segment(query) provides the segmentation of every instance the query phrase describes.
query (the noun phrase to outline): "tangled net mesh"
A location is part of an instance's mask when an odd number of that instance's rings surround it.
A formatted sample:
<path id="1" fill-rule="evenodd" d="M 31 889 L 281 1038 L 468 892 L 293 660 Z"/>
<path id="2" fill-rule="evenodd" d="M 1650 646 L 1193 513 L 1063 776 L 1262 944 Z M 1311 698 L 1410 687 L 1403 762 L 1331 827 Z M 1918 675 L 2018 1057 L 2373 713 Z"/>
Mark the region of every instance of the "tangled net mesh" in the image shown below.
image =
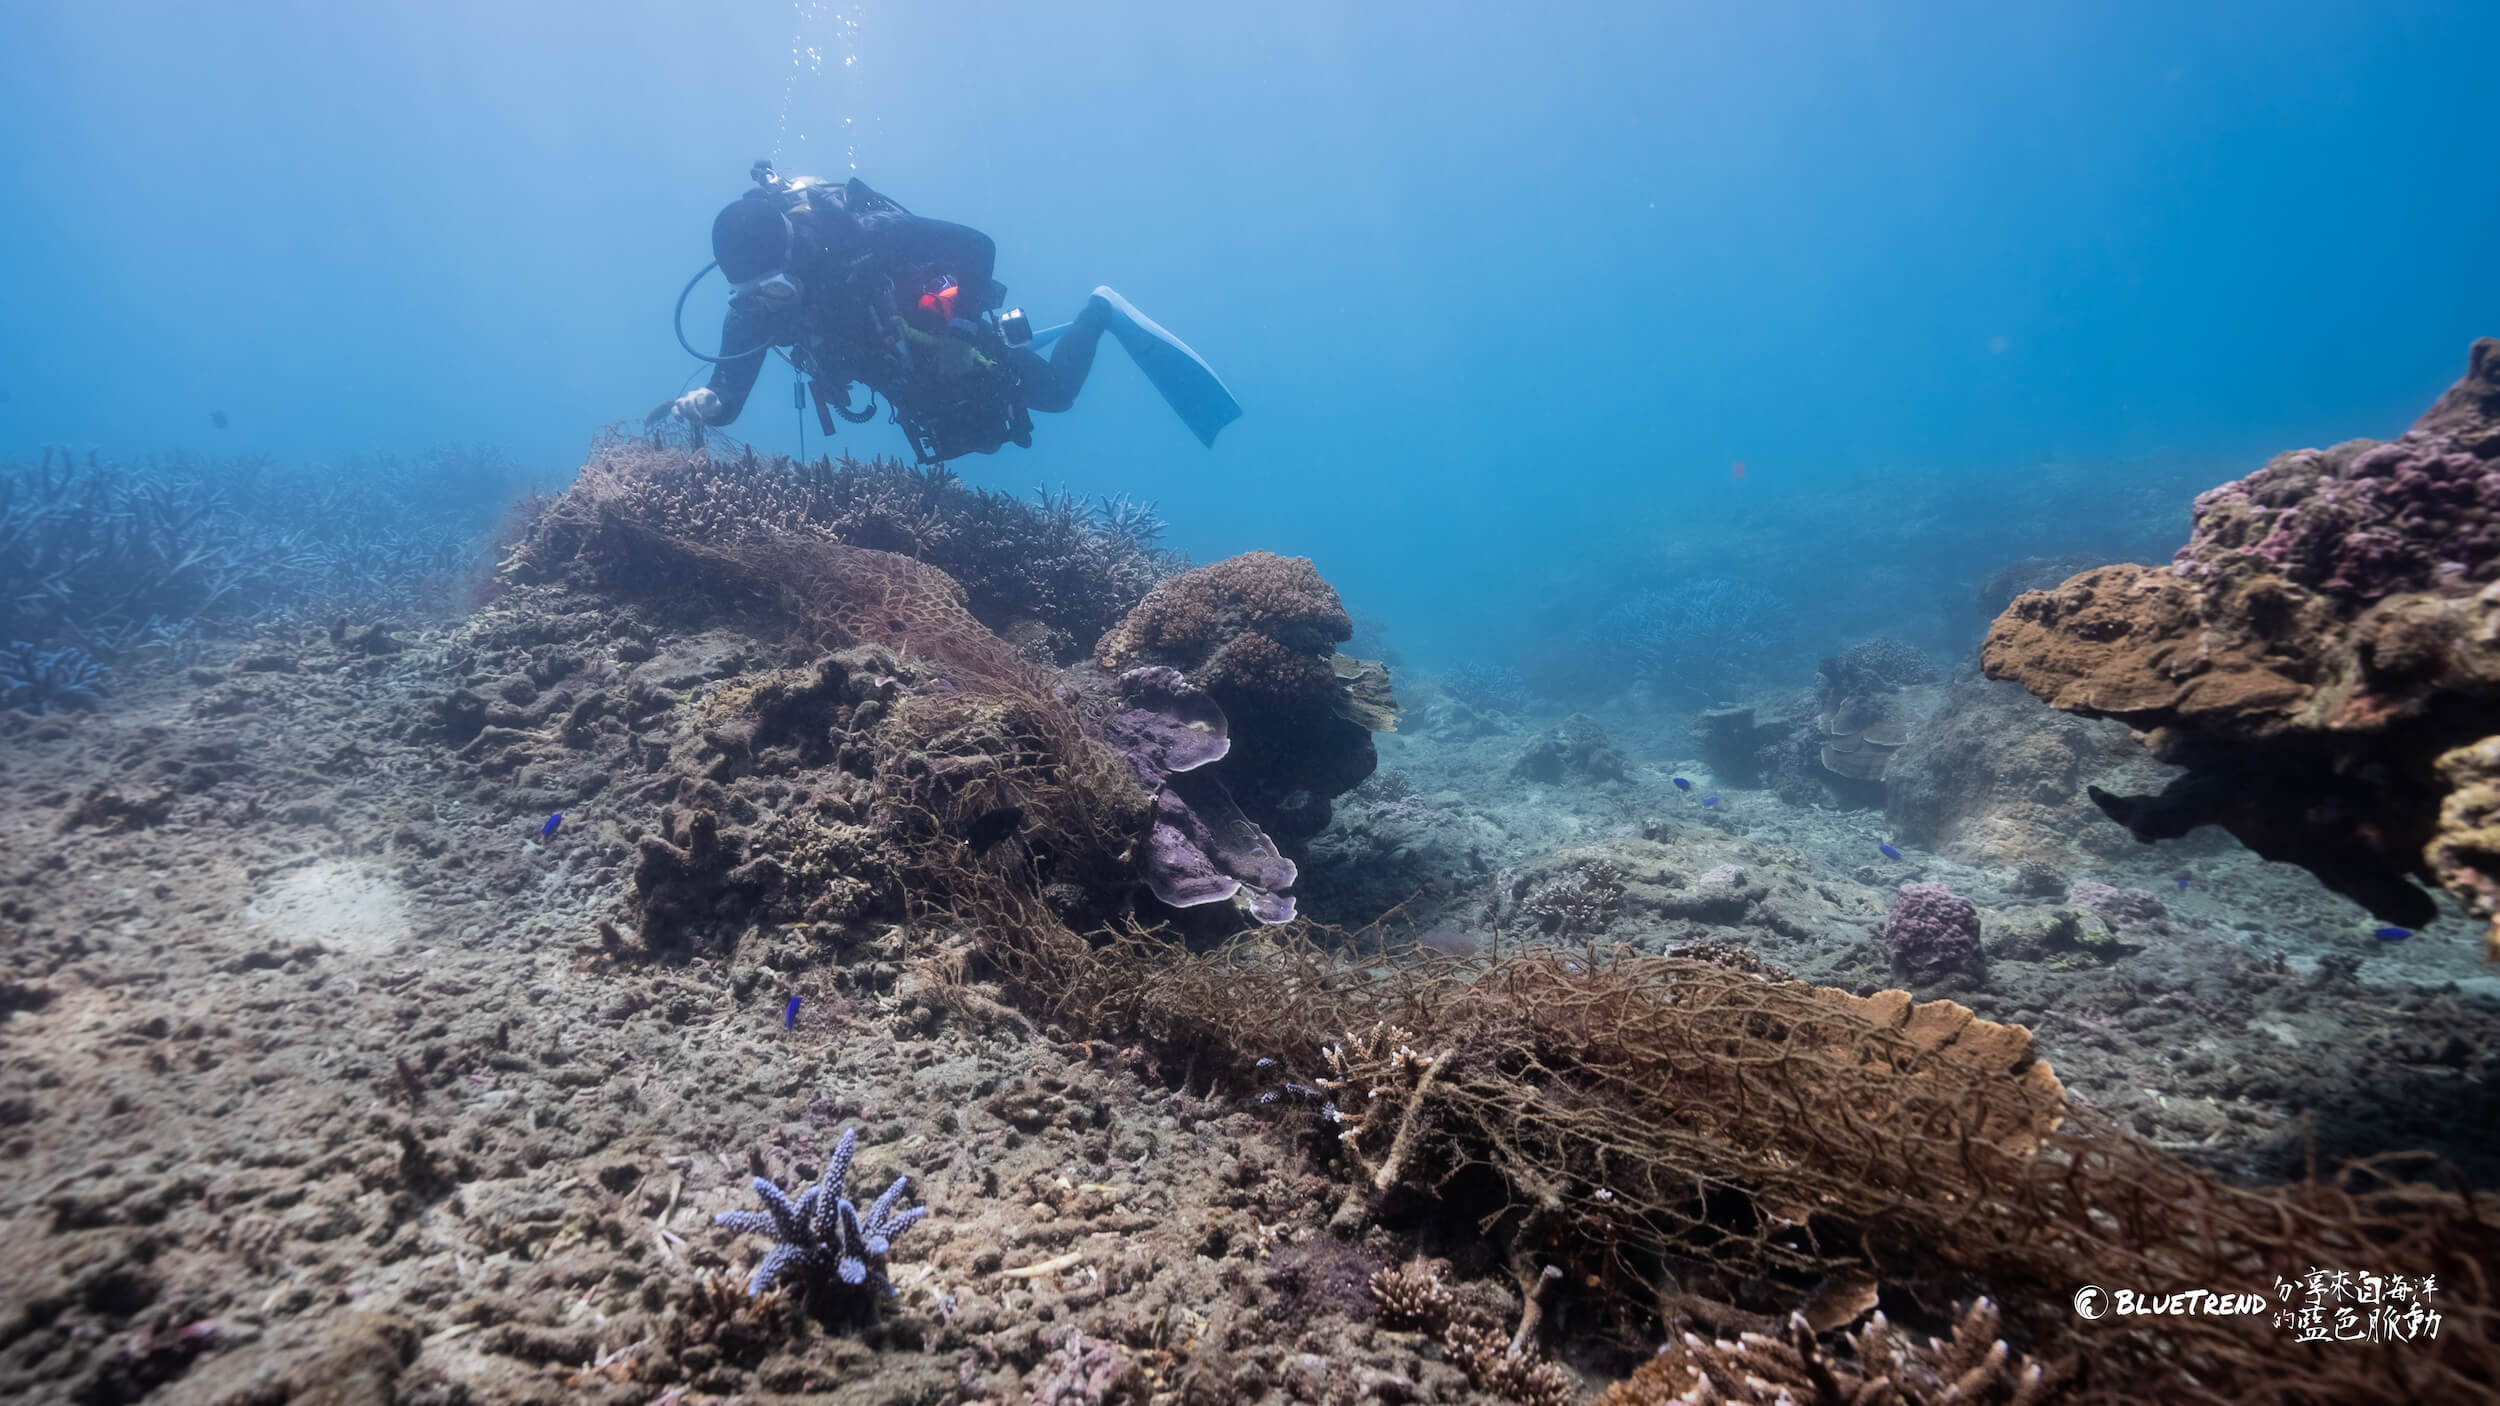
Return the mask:
<path id="1" fill-rule="evenodd" d="M 966 612 L 951 579 L 908 558 L 807 539 L 725 510 L 708 517 L 710 463 L 621 435 L 603 444 L 530 550 L 663 571 L 635 588 L 697 589 L 724 613 L 774 612 L 825 649 L 882 643 L 945 684 L 903 696 L 879 728 L 877 768 L 916 923 L 955 935 L 973 962 L 1030 1013 L 1083 1035 L 1145 1040 L 1243 1088 L 1270 1059 L 1328 1099 L 1314 1129 L 1346 1178 L 1348 1207 L 1398 1195 L 1462 1204 L 1523 1263 L 1561 1264 L 1567 1282 L 1652 1325 L 1697 1302 L 1685 1285 L 1796 1285 L 1847 1270 L 1993 1297 L 2036 1356 L 2090 1354 L 2087 1397 L 2111 1400 L 2470 1400 L 2500 1392 L 2500 1327 L 2489 1274 L 2500 1261 L 2500 1208 L 2490 1196 L 2420 1183 L 2400 1156 L 2354 1163 L 2332 1178 L 2267 1189 L 2232 1187 L 2069 1101 L 2024 1031 L 1893 990 L 1865 998 L 1699 959 L 1544 946 L 1493 958 L 1393 957 L 1308 922 L 1257 932 L 1201 952 L 1125 918 L 1080 933 L 1045 894 L 1045 869 L 1029 852 L 971 846 L 946 821 L 1007 789 L 1042 815 L 1044 843 L 1106 875 L 1123 867 L 1140 812 L 1119 760 L 1085 736 L 1069 696 Z M 2435 1339 L 2395 1344 L 2295 1343 L 2266 1317 L 2172 1316 L 2084 1325 L 2068 1306 L 2079 1285 L 2262 1294 L 2320 1267 L 2437 1277 L 2443 1324 Z"/>

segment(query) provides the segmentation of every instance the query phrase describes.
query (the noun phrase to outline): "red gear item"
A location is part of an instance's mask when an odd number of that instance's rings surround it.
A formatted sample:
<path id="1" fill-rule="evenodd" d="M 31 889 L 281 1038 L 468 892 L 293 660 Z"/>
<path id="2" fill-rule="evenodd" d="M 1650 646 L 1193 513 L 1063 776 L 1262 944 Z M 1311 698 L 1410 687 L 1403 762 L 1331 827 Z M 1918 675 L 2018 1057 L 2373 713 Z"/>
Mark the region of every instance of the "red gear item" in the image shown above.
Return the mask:
<path id="1" fill-rule="evenodd" d="M 920 310 L 936 319 L 940 327 L 953 322 L 955 302 L 961 288 L 952 276 L 931 280 L 931 285 L 924 291 L 919 300 Z"/>

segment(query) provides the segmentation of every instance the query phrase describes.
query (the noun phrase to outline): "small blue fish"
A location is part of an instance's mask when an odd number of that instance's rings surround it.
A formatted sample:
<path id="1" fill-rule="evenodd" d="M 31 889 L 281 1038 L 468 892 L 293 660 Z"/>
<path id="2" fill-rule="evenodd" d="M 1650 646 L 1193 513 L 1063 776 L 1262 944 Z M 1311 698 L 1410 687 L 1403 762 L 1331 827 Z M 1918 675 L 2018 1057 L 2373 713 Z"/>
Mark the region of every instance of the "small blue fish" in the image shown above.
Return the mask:
<path id="1" fill-rule="evenodd" d="M 2183 877 L 2176 880 L 2178 891 L 2185 891 L 2189 886 L 2189 880 Z"/>
<path id="2" fill-rule="evenodd" d="M 2408 939 L 2414 934 L 2411 929 L 2394 926 L 2385 926 L 2376 928 L 2373 935 L 2382 942 L 2400 942 Z"/>
<path id="3" fill-rule="evenodd" d="M 563 819 L 562 813 L 558 812 L 550 816 L 541 828 L 540 835 L 542 840 L 552 838 L 557 831 Z"/>
<path id="4" fill-rule="evenodd" d="M 785 1029 L 794 1031 L 801 1005 L 801 997 L 794 994 L 789 998 L 785 1007 L 784 1018 Z"/>
<path id="5" fill-rule="evenodd" d="M 1716 807 L 1719 803 L 1719 798 L 1715 796 L 1705 798 L 1701 804 L 1706 808 Z"/>
<path id="6" fill-rule="evenodd" d="M 1263 1069 L 1273 1066 L 1275 1062 L 1271 1057 L 1262 1057 L 1255 1061 L 1254 1067 Z"/>
<path id="7" fill-rule="evenodd" d="M 1671 779 L 1675 787 L 1681 791 L 1690 791 L 1692 783 L 1688 779 L 1681 776 L 1676 776 Z"/>
<path id="8" fill-rule="evenodd" d="M 1879 842 L 1878 848 L 1880 853 L 1887 859 L 1898 861 L 1902 859 L 1902 853 L 1895 847 L 1889 843 Z"/>
<path id="9" fill-rule="evenodd" d="M 1275 1091 L 1265 1091 L 1258 1096 L 1257 1102 L 1261 1104 L 1271 1104 L 1279 1097 Z"/>

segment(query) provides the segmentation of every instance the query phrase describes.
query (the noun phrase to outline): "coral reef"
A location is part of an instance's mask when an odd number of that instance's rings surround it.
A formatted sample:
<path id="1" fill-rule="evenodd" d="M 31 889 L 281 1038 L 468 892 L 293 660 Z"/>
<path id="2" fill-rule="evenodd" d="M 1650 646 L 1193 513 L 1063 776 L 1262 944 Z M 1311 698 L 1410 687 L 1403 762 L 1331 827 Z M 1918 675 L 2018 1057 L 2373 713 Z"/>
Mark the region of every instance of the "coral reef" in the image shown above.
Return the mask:
<path id="1" fill-rule="evenodd" d="M 484 728 L 461 751 L 515 770 L 557 766 L 684 703 L 700 725 L 657 757 L 642 793 L 667 803 L 656 827 L 638 832 L 637 905 L 646 944 L 677 949 L 698 935 L 728 945 L 753 922 L 842 924 L 977 901 L 1045 911 L 1044 890 L 1073 915 L 1124 905 L 1154 810 L 1121 758 L 1085 734 L 1071 694 L 968 612 L 960 586 L 928 564 L 737 516 L 710 462 L 621 437 L 606 442 L 516 553 L 505 577 L 535 611 L 568 610 L 583 593 L 686 621 L 733 613 L 805 667 L 775 669 L 734 653 L 707 664 L 646 649 L 631 622 L 604 623 L 631 661 L 539 698 L 536 684 L 507 691 L 534 700 L 506 726 L 488 704 Z M 691 527 L 672 516 L 692 504 L 714 513 Z M 427 727 L 464 711 L 441 703 Z"/>
<path id="2" fill-rule="evenodd" d="M 1986 974 L 1980 939 L 1981 925 L 1977 907 L 1943 883 L 1911 881 L 1900 885 L 1881 935 L 1896 976 L 1920 988 L 1965 984 L 1984 985 Z"/>
<path id="3" fill-rule="evenodd" d="M 1894 1327 L 1880 1310 L 1859 1332 L 1841 1335 L 1841 1352 L 1825 1346 L 1802 1313 L 1792 1315 L 1780 1333 L 1744 1332 L 1733 1339 L 1710 1340 L 1689 1331 L 1598 1397 L 1598 1406 L 1777 1406 L 1787 1403 L 1896 1403 L 1900 1406 L 2029 1406 L 2058 1399 L 2059 1387 L 2074 1374 L 2078 1360 L 2072 1356 L 2047 1365 L 2012 1354 L 1998 1332 L 2001 1318 L 1995 1305 L 1982 1296 L 1959 1313 L 1948 1338 L 1923 1341 Z"/>
<path id="4" fill-rule="evenodd" d="M 1545 1358 L 1533 1345 L 1534 1317 L 1525 1317 L 1517 1333 L 1506 1334 L 1478 1306 L 1461 1302 L 1446 1286 L 1437 1267 L 1417 1265 L 1378 1271 L 1367 1284 L 1385 1325 L 1400 1331 L 1420 1331 L 1438 1340 L 1446 1359 L 1460 1367 L 1472 1387 L 1524 1406 L 1565 1406 L 1573 1397 L 1577 1383 L 1569 1371 Z"/>
<path id="5" fill-rule="evenodd" d="M 1337 596 L 1308 560 L 1256 551 L 1182 573 L 1160 583 L 1096 645 L 1095 660 L 1105 671 L 1122 672 L 1144 665 L 1170 666 L 1212 697 L 1229 720 L 1232 749 L 1223 776 L 1244 813 L 1262 830 L 1289 845 L 1326 828 L 1332 799 L 1369 776 L 1377 763 L 1371 733 L 1379 721 L 1385 674 L 1377 687 L 1355 687 L 1368 671 L 1340 675 L 1333 646 L 1351 635 L 1351 622 Z"/>
<path id="6" fill-rule="evenodd" d="M 1818 758 L 1823 768 L 1856 781 L 1881 781 L 1891 760 L 1907 740 L 1921 702 L 1908 691 L 1933 681 L 1937 672 L 1923 651 L 1898 639 L 1881 636 L 1821 662 L 1817 683 L 1815 717 L 1819 733 Z"/>
<path id="7" fill-rule="evenodd" d="M 1475 709 L 1513 714 L 1525 711 L 1531 699 L 1528 681 L 1518 670 L 1506 664 L 1480 659 L 1471 659 L 1462 662 L 1440 676 L 1437 682 L 1448 696 Z"/>
<path id="8" fill-rule="evenodd" d="M 2187 770 L 2157 795 L 2090 794 L 2142 841 L 2177 837 L 2199 824 L 2219 824 L 2264 857 L 2298 864 L 2389 922 L 2421 927 L 2437 910 L 2416 880 L 2445 887 L 2481 917 L 2493 918 L 2500 864 L 2472 827 L 2470 801 L 2449 815 L 2449 799 L 2471 783 L 2472 763 L 2444 761 L 2500 734 L 2493 703 L 2500 691 L 2500 369 L 2500 340 L 2476 342 L 2466 375 L 2397 441 L 2288 452 L 2246 478 L 2200 495 L 2191 537 L 2168 568 L 2110 565 L 2017 599 L 1990 629 L 1982 666 L 2072 713 L 2115 718 L 2146 734 L 2154 754 Z M 2488 945 L 2500 957 L 2500 926 Z"/>
<path id="9" fill-rule="evenodd" d="M 1623 874 L 1606 860 L 1585 860 L 1531 887 L 1521 900 L 1520 911 L 1546 932 L 1578 937 L 1601 930 L 1611 921 L 1624 895 Z"/>
<path id="10" fill-rule="evenodd" d="M 1936 710 L 1913 731 L 1885 768 L 1884 814 L 1900 839 L 1968 864 L 2018 868 L 2027 864 L 2070 866 L 2089 856 L 2107 857 L 2134 847 L 2124 833 L 2106 824 L 2087 792 L 2092 785 L 2108 789 L 2156 788 L 2176 772 L 2153 760 L 2122 724 L 2058 712 L 2013 684 L 1965 672 L 1948 685 Z"/>
<path id="11" fill-rule="evenodd" d="M 1514 776 L 1551 785 L 1571 782 L 1585 785 L 1624 780 L 1626 760 L 1610 743 L 1603 728 L 1586 715 L 1574 713 L 1561 724 L 1535 737 L 1512 767 Z"/>
<path id="12" fill-rule="evenodd" d="M 754 1178 L 750 1185 L 767 1206 L 764 1211 L 723 1211 L 714 1216 L 716 1224 L 741 1232 L 773 1235 L 776 1243 L 750 1276 L 745 1291 L 753 1298 L 786 1281 L 801 1285 L 811 1296 L 856 1291 L 851 1302 L 876 1305 L 893 1292 L 883 1267 L 891 1242 L 925 1217 L 928 1207 L 899 1208 L 898 1202 L 910 1179 L 899 1176 L 864 1213 L 845 1196 L 848 1172 L 856 1147 L 856 1128 L 846 1128 L 834 1148 L 818 1181 L 793 1199 L 765 1177 Z"/>
<path id="13" fill-rule="evenodd" d="M 1791 735 L 1792 727 L 1786 720 L 1758 722 L 1754 707 L 1728 704 L 1704 710 L 1697 715 L 1690 729 L 1702 759 L 1724 785 L 1753 788 L 1763 781 L 1763 757 L 1776 754 L 1779 745 Z"/>
<path id="14" fill-rule="evenodd" d="M 1065 661 L 1077 657 L 1178 562 L 1153 544 L 1163 529 L 1151 509 L 1122 500 L 1086 505 L 1069 495 L 1038 492 L 1029 500 L 969 487 L 944 466 L 914 467 L 890 460 L 819 459 L 808 464 L 762 455 L 715 434 L 706 455 L 674 455 L 631 436 L 614 436 L 598 455 L 611 462 L 635 450 L 657 462 L 682 462 L 682 471 L 639 477 L 622 487 L 636 516 L 669 523 L 676 538 L 699 546 L 726 547 L 765 539 L 833 544 L 907 556 L 942 571 L 957 584 L 973 617 L 1039 657 Z M 533 550 L 563 552 L 570 539 L 542 540 Z"/>
<path id="15" fill-rule="evenodd" d="M 2349 960 L 2295 973 L 2218 928 L 2287 878 L 2203 854 L 2180 896 L 2139 857 L 2072 889 L 2120 921 L 2157 921 L 2129 883 L 2160 886 L 2177 933 L 2118 968 L 2039 969 L 2007 954 L 2007 929 L 2040 917 L 2106 926 L 2080 906 L 1989 908 L 1991 986 L 1964 1006 L 1887 990 L 1873 928 L 1896 881 L 1953 872 L 1933 855 L 1878 855 L 1872 819 L 1676 793 L 1648 766 L 1600 792 L 1501 786 L 1517 742 L 1454 743 L 1497 809 L 1405 738 L 1323 839 L 1360 827 L 1396 904 L 1422 890 L 1396 855 L 1436 847 L 1438 892 L 1364 933 L 1298 922 L 1212 939 L 1142 903 L 1157 783 L 1223 772 L 1233 726 L 1147 664 L 1153 699 L 1089 668 L 1051 671 L 975 619 L 957 585 L 923 561 L 747 524 L 693 543 L 633 483 L 702 469 L 635 453 L 602 457 L 540 521 L 498 600 L 454 627 L 299 621 L 203 679 L 131 678 L 138 706 L 75 720 L 0 713 L 0 753 L 21 804 L 0 815 L 0 1158 L 0 1393 L 211 1401 L 337 1395 L 436 1406 L 531 1399 L 1555 1401 L 1662 1338 L 1694 1354 L 1722 1393 L 1936 1395 L 1947 1372 L 1983 1401 L 2021 1389 L 2026 1365 L 2087 1353 L 2098 1397 L 2345 1400 L 2479 1400 L 2500 1380 L 2487 1280 L 2500 1237 L 2490 1196 L 2402 1183 L 2398 1160 L 2298 1180 L 2307 1107 L 2322 1160 L 2447 1121 L 2444 1148 L 2489 1125 L 2490 1018 L 2466 992 L 2365 989 Z M 855 1121 L 861 1161 L 901 1155 L 945 1225 L 908 1241 L 890 1310 L 839 1334 L 807 1318 L 796 1262 L 746 1294 L 768 1244 L 710 1230 L 762 1174 L 790 1214 L 740 1213 L 755 1231 L 843 1199 L 839 1181 L 804 1187 Z M 2076 1283 L 2260 1289 L 2359 1247 L 2373 1271 L 2440 1278 L 2441 1334 L 2386 1351 L 2290 1350 L 2274 1324 L 2193 1314 L 2093 1325 L 2067 1307 Z M 872 1302 L 869 1216 L 818 1238 L 820 1296 Z M 1894 1322 L 1941 1334 L 1977 1293 L 2006 1308 L 1942 1345 L 1856 1332 L 1879 1293 Z M 1349 1303 L 1378 1264 L 1434 1283 Z M 1653 724 L 1627 717 L 1623 751 L 1667 761 Z M 1598 908 L 1531 907 L 1572 882 Z M 2433 947 L 2373 948 L 2392 969 Z M 1127 750 L 1100 725 L 1135 711 Z"/>
<path id="16" fill-rule="evenodd" d="M 69 647 L 44 652 L 29 642 L 15 641 L 0 650 L 0 707 L 19 708 L 40 716 L 57 708 L 92 708 L 98 703 L 107 668 L 81 648 Z"/>
<path id="17" fill-rule="evenodd" d="M 1435 1332 L 1449 1321 L 1456 1303 L 1441 1275 L 1425 1266 L 1383 1268 L 1368 1280 L 1368 1290 L 1377 1303 L 1383 1326 L 1402 1331 L 1421 1330 Z"/>
<path id="18" fill-rule="evenodd" d="M 395 606 L 437 610 L 449 604 L 494 519 L 526 481 L 508 462 L 484 450 L 446 448 L 412 465 L 385 460 L 349 466 L 283 470 L 262 459 L 204 461 L 177 459 L 136 469 L 47 450 L 38 464 L 0 466 L 0 637 L 54 651 L 71 645 L 101 659 L 189 666 L 204 632 L 234 632 L 290 614 Z"/>
<path id="19" fill-rule="evenodd" d="M 1078 658 L 1179 562 L 1154 545 L 1164 529 L 1152 506 L 1111 498 L 1089 506 L 1069 494 L 1038 491 L 1028 500 L 969 486 L 943 465 L 919 467 L 888 459 L 821 458 L 807 463 L 730 452 L 715 438 L 709 470 L 679 485 L 689 522 L 750 523 L 857 547 L 908 556 L 940 569 L 962 586 L 972 616 L 1013 641 L 1032 633 L 1039 651 L 1063 662 Z"/>
<path id="20" fill-rule="evenodd" d="M 1712 575 L 1645 590 L 1607 609 L 1590 628 L 1610 666 L 1624 679 L 1645 682 L 1657 693 L 1685 695 L 1705 704 L 1719 702 L 1768 665 L 1795 632 L 1795 610 L 1777 594 L 1743 581 Z"/>

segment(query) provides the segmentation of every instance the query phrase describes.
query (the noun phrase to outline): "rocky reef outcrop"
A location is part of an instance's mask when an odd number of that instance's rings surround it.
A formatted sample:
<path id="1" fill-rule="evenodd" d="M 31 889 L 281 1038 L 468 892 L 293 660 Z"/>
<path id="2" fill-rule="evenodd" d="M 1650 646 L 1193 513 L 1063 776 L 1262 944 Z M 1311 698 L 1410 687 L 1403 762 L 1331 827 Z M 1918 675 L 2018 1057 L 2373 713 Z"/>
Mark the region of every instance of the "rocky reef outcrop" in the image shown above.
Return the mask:
<path id="1" fill-rule="evenodd" d="M 1286 844 L 1309 837 L 1328 825 L 1332 799 L 1369 777 L 1378 763 L 1370 733 L 1394 726 L 1396 711 L 1383 667 L 1374 662 L 1346 659 L 1334 650 L 1354 628 L 1342 603 L 1309 560 L 1255 551 L 1181 573 L 1160 583 L 1095 646 L 1096 664 L 1114 674 L 1152 665 L 1172 669 L 1214 701 L 1229 721 L 1231 748 L 1222 772 L 1241 809 L 1255 825 Z"/>
<path id="2" fill-rule="evenodd" d="M 1910 733 L 1885 770 L 1885 815 L 1897 838 L 1963 863 L 1999 867 L 2035 865 L 2063 868 L 2131 845 L 2124 833 L 2105 824 L 2088 798 L 2090 786 L 2118 789 L 2160 786 L 2170 775 L 2120 724 L 2062 713 L 2045 706 L 2015 685 L 1966 672 L 1946 688 L 1936 712 Z"/>
<path id="3" fill-rule="evenodd" d="M 2200 824 L 2219 824 L 2265 858 L 2298 864 L 2387 921 L 2419 927 L 2438 911 L 2419 882 L 2443 887 L 2485 919 L 2500 911 L 2500 767 L 2500 353 L 2500 339 L 2475 343 L 2466 375 L 2398 439 L 2284 453 L 2251 475 L 2199 496 L 2191 538 L 2168 567 L 2114 564 L 2017 598 L 1992 626 L 1981 657 L 1989 677 L 2013 680 L 2067 712 L 2116 719 L 2145 734 L 2153 753 L 2187 771 L 2154 795 L 2090 794 L 2141 840 L 2175 837 Z M 2500 928 L 2486 946 L 2500 957 Z"/>

